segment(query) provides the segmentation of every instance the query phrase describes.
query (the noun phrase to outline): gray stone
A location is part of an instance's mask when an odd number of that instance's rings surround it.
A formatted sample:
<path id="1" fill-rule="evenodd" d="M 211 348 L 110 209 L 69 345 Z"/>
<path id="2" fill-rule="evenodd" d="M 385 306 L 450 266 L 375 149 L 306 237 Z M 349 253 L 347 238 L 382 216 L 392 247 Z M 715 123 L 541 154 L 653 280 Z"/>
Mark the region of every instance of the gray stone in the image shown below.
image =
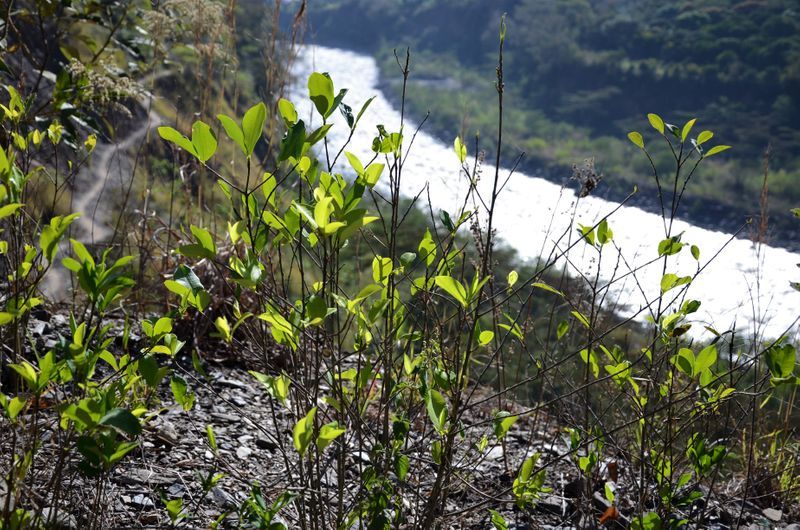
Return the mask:
<path id="1" fill-rule="evenodd" d="M 62 510 L 51 507 L 46 507 L 42 510 L 41 517 L 43 525 L 49 528 L 63 530 L 71 530 L 79 528 L 76 518 Z"/>
<path id="2" fill-rule="evenodd" d="M 143 494 L 137 494 L 131 499 L 130 504 L 137 507 L 142 508 L 150 508 L 154 507 L 153 501 L 147 496 Z"/>
<path id="3" fill-rule="evenodd" d="M 239 389 L 249 389 L 248 385 L 242 382 L 232 379 L 222 377 L 216 381 L 221 385 Z"/>
<path id="4" fill-rule="evenodd" d="M 773 522 L 779 522 L 782 517 L 782 511 L 772 508 L 766 508 L 762 510 L 762 514 L 768 519 Z"/>
<path id="5" fill-rule="evenodd" d="M 239 459 L 244 460 L 248 458 L 252 453 L 252 449 L 249 448 L 245 446 L 241 446 L 236 449 L 236 454 Z"/>
<path id="6" fill-rule="evenodd" d="M 180 483 L 175 483 L 170 486 L 167 491 L 173 497 L 182 497 L 186 491 L 186 489 L 184 485 Z"/>
<path id="7" fill-rule="evenodd" d="M 493 447 L 486 453 L 486 459 L 491 460 L 501 460 L 504 454 L 502 446 L 498 445 Z"/>
<path id="8" fill-rule="evenodd" d="M 210 496 L 213 503 L 218 506 L 224 509 L 234 508 L 237 506 L 236 499 L 229 493 L 219 487 L 215 486 L 210 491 Z"/>

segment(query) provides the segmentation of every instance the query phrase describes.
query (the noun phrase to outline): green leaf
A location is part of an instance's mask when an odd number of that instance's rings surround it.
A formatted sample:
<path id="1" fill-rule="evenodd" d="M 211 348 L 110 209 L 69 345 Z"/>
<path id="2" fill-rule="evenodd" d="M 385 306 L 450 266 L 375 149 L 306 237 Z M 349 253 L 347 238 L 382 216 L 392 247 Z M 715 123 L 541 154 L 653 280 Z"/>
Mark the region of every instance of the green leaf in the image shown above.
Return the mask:
<path id="1" fill-rule="evenodd" d="M 662 530 L 662 523 L 660 517 L 654 511 L 641 516 L 633 515 L 630 526 L 631 530 Z"/>
<path id="2" fill-rule="evenodd" d="M 286 99 L 281 98 L 278 103 L 279 112 L 285 123 L 287 127 L 291 127 L 298 119 L 298 114 L 295 107 L 293 103 Z"/>
<path id="3" fill-rule="evenodd" d="M 440 440 L 434 440 L 431 445 L 431 456 L 434 463 L 441 466 L 442 460 L 442 444 Z"/>
<path id="4" fill-rule="evenodd" d="M 4 408 L 10 420 L 14 420 L 20 413 L 28 403 L 27 400 L 19 396 L 15 396 L 4 405 Z"/>
<path id="5" fill-rule="evenodd" d="M 114 428 L 123 433 L 133 436 L 137 435 L 141 433 L 141 426 L 139 421 L 128 409 L 122 408 L 114 408 L 103 416 L 98 423 L 101 425 L 106 425 Z"/>
<path id="6" fill-rule="evenodd" d="M 300 120 L 292 126 L 281 141 L 281 146 L 279 156 L 279 161 L 283 161 L 292 157 L 297 158 L 301 157 L 304 150 L 306 139 L 306 133 L 304 121 Z"/>
<path id="7" fill-rule="evenodd" d="M 182 519 L 181 514 L 183 507 L 183 501 L 181 498 L 177 498 L 164 502 L 165 508 L 167 510 L 168 516 L 173 525 Z"/>
<path id="8" fill-rule="evenodd" d="M 194 156 L 198 156 L 193 143 L 179 132 L 173 128 L 168 126 L 159 126 L 158 131 L 159 135 L 164 139 L 177 145 Z"/>
<path id="9" fill-rule="evenodd" d="M 437 390 L 429 389 L 425 396 L 426 408 L 435 430 L 442 435 L 445 431 L 448 414 L 446 403 L 444 398 Z"/>
<path id="10" fill-rule="evenodd" d="M 196 121 L 192 127 L 192 143 L 194 147 L 196 156 L 201 162 L 205 163 L 215 152 L 217 148 L 217 141 L 210 127 L 202 121 Z"/>
<path id="11" fill-rule="evenodd" d="M 24 206 L 23 204 L 19 203 L 11 203 L 0 207 L 0 220 L 11 215 Z"/>
<path id="12" fill-rule="evenodd" d="M 695 260 L 699 261 L 700 257 L 700 250 L 698 246 L 694 245 L 692 245 L 690 249 L 691 253 Z"/>
<path id="13" fill-rule="evenodd" d="M 363 165 L 355 154 L 345 151 L 345 156 L 350 163 L 351 166 L 358 176 L 362 176 L 365 170 Z"/>
<path id="14" fill-rule="evenodd" d="M 465 287 L 457 280 L 449 276 L 435 276 L 435 284 L 446 292 L 464 307 L 468 305 L 469 301 L 467 297 L 467 292 Z"/>
<path id="15" fill-rule="evenodd" d="M 639 132 L 633 131 L 629 132 L 627 136 L 632 143 L 641 149 L 644 149 L 644 143 L 642 135 Z"/>
<path id="16" fill-rule="evenodd" d="M 462 164 L 465 162 L 467 155 L 467 148 L 465 144 L 463 144 L 461 138 L 457 136 L 454 141 L 454 149 L 457 157 Z"/>
<path id="17" fill-rule="evenodd" d="M 303 457 L 312 440 L 314 432 L 314 419 L 317 411 L 317 407 L 313 407 L 306 415 L 296 423 L 293 429 L 293 440 L 294 446 L 300 456 Z"/>
<path id="18" fill-rule="evenodd" d="M 488 330 L 484 330 L 479 335 L 478 342 L 479 346 L 484 346 L 490 343 L 494 338 L 494 332 Z"/>
<path id="19" fill-rule="evenodd" d="M 713 132 L 712 132 L 708 130 L 704 130 L 698 135 L 696 141 L 697 145 L 701 145 L 712 138 L 714 136 Z"/>
<path id="20" fill-rule="evenodd" d="M 408 456 L 403 454 L 401 454 L 396 457 L 394 467 L 397 478 L 401 481 L 405 480 L 410 467 L 410 462 Z"/>
<path id="21" fill-rule="evenodd" d="M 237 144 L 245 155 L 247 155 L 247 150 L 245 145 L 243 132 L 237 123 L 233 119 L 228 116 L 220 113 L 217 117 L 225 130 L 229 138 Z"/>
<path id="22" fill-rule="evenodd" d="M 647 114 L 647 116 L 650 123 L 653 128 L 657 130 L 660 134 L 664 135 L 664 123 L 661 117 L 653 113 Z"/>
<path id="23" fill-rule="evenodd" d="M 608 226 L 607 219 L 603 219 L 599 224 L 597 228 L 597 241 L 600 245 L 604 245 L 613 239 L 613 232 Z"/>
<path id="24" fill-rule="evenodd" d="M 731 146 L 727 145 L 718 145 L 714 147 L 713 147 L 706 152 L 703 158 L 707 158 L 731 148 Z"/>
<path id="25" fill-rule="evenodd" d="M 210 425 L 206 425 L 207 440 L 210 448 L 215 452 L 217 451 L 217 444 L 215 435 L 213 429 L 212 425 L 208 424 Z"/>
<path id="26" fill-rule="evenodd" d="M 591 329 L 591 325 L 587 317 L 580 312 L 576 310 L 572 310 L 570 313 L 580 322 L 586 327 L 586 328 Z"/>
<path id="27" fill-rule="evenodd" d="M 672 289 L 691 282 L 691 276 L 686 276 L 680 277 L 675 274 L 671 273 L 666 273 L 662 278 L 660 284 L 662 294 L 667 292 Z"/>
<path id="28" fill-rule="evenodd" d="M 316 108 L 320 115 L 326 117 L 333 106 L 334 98 L 334 88 L 333 83 L 330 77 L 327 73 L 322 73 L 314 72 L 309 76 L 308 83 L 309 95 Z"/>
<path id="29" fill-rule="evenodd" d="M 329 309 L 326 304 L 324 298 L 313 294 L 308 300 L 306 304 L 306 317 L 309 326 L 321 324 L 328 315 L 329 313 Z"/>
<path id="30" fill-rule="evenodd" d="M 689 134 L 692 128 L 696 121 L 696 118 L 692 118 L 694 119 L 689 120 L 684 126 L 681 133 L 681 141 L 685 141 Z"/>
<path id="31" fill-rule="evenodd" d="M 151 354 L 140 359 L 138 363 L 138 369 L 146 383 L 151 388 L 156 388 L 166 374 L 168 369 L 166 368 L 160 368 L 157 359 Z"/>
<path id="32" fill-rule="evenodd" d="M 195 237 L 202 248 L 208 251 L 211 256 L 216 256 L 216 247 L 212 236 L 209 231 L 201 227 L 190 225 L 190 230 Z"/>
<path id="33" fill-rule="evenodd" d="M 495 530 L 508 530 L 508 523 L 500 513 L 493 509 L 489 509 L 490 515 L 490 520 Z"/>
<path id="34" fill-rule="evenodd" d="M 338 437 L 345 433 L 345 429 L 340 427 L 338 423 L 334 421 L 326 424 L 321 427 L 316 443 L 320 451 L 324 451 L 324 449 Z"/>
<path id="35" fill-rule="evenodd" d="M 186 412 L 193 408 L 195 401 L 195 395 L 191 392 L 185 379 L 180 376 L 174 375 L 170 381 L 170 386 L 175 400 Z"/>
<path id="36" fill-rule="evenodd" d="M 560 340 L 566 334 L 569 329 L 569 322 L 565 320 L 563 320 L 558 324 L 557 331 L 557 338 Z"/>
<path id="37" fill-rule="evenodd" d="M 517 283 L 519 275 L 518 275 L 517 271 L 513 270 L 508 274 L 507 278 L 508 288 L 511 289 Z"/>
<path id="38" fill-rule="evenodd" d="M 245 149 L 245 153 L 248 157 L 253 153 L 256 145 L 262 134 L 267 115 L 267 109 L 263 102 L 259 102 L 248 110 L 245 114 L 242 121 L 243 142 Z"/>
<path id="39" fill-rule="evenodd" d="M 10 170 L 11 166 L 6 154 L 6 150 L 0 147 L 0 177 L 7 173 Z"/>
<path id="40" fill-rule="evenodd" d="M 766 363 L 773 377 L 778 379 L 790 377 L 793 373 L 796 361 L 796 350 L 792 345 L 788 344 L 778 346 L 774 346 L 767 350 L 765 357 Z"/>
<path id="41" fill-rule="evenodd" d="M 393 265 L 391 259 L 387 257 L 376 256 L 373 260 L 372 265 L 372 277 L 376 284 L 384 284 L 393 270 Z"/>
<path id="42" fill-rule="evenodd" d="M 659 256 L 670 256 L 678 253 L 684 245 L 680 241 L 680 236 L 674 236 L 669 238 L 668 238 L 661 241 L 658 246 L 658 250 Z"/>
<path id="43" fill-rule="evenodd" d="M 384 168 L 384 164 L 380 163 L 371 163 L 365 170 L 364 175 L 364 182 L 372 189 L 378 182 Z"/>
<path id="44" fill-rule="evenodd" d="M 199 279 L 192 269 L 185 265 L 180 264 L 173 274 L 173 281 L 174 281 L 188 290 L 193 294 L 196 294 L 204 289 L 204 287 Z"/>
<path id="45" fill-rule="evenodd" d="M 697 353 L 694 364 L 694 376 L 698 376 L 712 367 L 717 359 L 718 353 L 716 347 L 713 345 L 709 345 Z"/>
<path id="46" fill-rule="evenodd" d="M 542 282 L 534 282 L 531 286 L 535 288 L 541 289 L 555 294 L 563 298 L 565 296 L 564 293 L 546 283 Z"/>
<path id="47" fill-rule="evenodd" d="M 493 426 L 494 432 L 498 439 L 498 440 L 502 440 L 519 417 L 506 411 L 498 411 L 493 418 Z"/>
<path id="48" fill-rule="evenodd" d="M 694 377 L 696 359 L 694 353 L 688 348 L 680 348 L 677 354 L 671 358 L 671 362 L 683 373 L 690 377 Z"/>
<path id="49" fill-rule="evenodd" d="M 418 247 L 418 254 L 421 260 L 425 262 L 426 266 L 430 266 L 435 261 L 436 255 L 436 245 L 431 235 L 430 231 L 427 228 L 425 234 Z"/>
<path id="50" fill-rule="evenodd" d="M 579 233 L 588 244 L 594 246 L 595 244 L 595 232 L 592 226 L 585 226 L 579 223 L 577 230 Z"/>

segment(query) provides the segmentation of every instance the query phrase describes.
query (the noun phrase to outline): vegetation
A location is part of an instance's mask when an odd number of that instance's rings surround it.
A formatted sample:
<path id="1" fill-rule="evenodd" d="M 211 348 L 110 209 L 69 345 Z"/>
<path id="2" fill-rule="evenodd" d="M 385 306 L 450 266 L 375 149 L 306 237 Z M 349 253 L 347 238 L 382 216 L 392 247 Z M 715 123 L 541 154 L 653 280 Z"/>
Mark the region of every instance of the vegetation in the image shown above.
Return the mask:
<path id="1" fill-rule="evenodd" d="M 799 89 L 800 17 L 793 1 L 722 0 L 711 2 L 683 2 L 579 0 L 562 2 L 507 0 L 491 2 L 439 0 L 424 2 L 339 0 L 312 12 L 311 21 L 319 41 L 360 47 L 378 55 L 388 92 L 399 98 L 393 49 L 411 47 L 415 56 L 414 79 L 406 101 L 412 114 L 419 119 L 431 111 L 426 123 L 445 139 L 461 132 L 489 132 L 497 121 L 497 107 L 485 104 L 492 96 L 493 54 L 487 52 L 495 35 L 494 23 L 504 11 L 509 13 L 509 27 L 517 36 L 506 48 L 507 98 L 515 112 L 505 121 L 506 160 L 525 152 L 524 168 L 560 181 L 567 177 L 572 164 L 593 156 L 612 197 L 622 199 L 635 185 L 646 186 L 647 162 L 629 158 L 623 137 L 649 111 L 684 119 L 701 116 L 712 130 L 721 131 L 736 148 L 727 159 L 707 166 L 703 179 L 687 192 L 693 208 L 683 214 L 708 226 L 725 221 L 736 225 L 753 212 L 761 185 L 762 158 L 769 145 L 771 205 L 775 241 L 782 245 L 794 246 L 796 225 L 787 213 L 800 199 L 794 183 L 800 171 Z M 358 33 L 338 31 L 344 25 L 358 25 Z M 707 215 L 709 200 L 724 204 Z M 491 134 L 484 142 L 492 150 Z M 452 98 L 454 88 L 463 94 Z M 668 156 L 657 161 L 669 164 Z M 645 206 L 656 206 L 643 198 Z M 754 199 L 742 203 L 742 196 Z"/>
<path id="2" fill-rule="evenodd" d="M 368 153 L 328 140 L 334 125 L 356 131 L 371 102 L 351 101 L 330 76 L 314 71 L 306 81 L 317 124 L 305 123 L 293 102 L 270 91 L 262 102 L 238 106 L 259 87 L 278 87 L 282 70 L 269 54 L 265 70 L 237 71 L 235 56 L 255 57 L 233 3 L 168 1 L 153 12 L 149 2 L 121 4 L 122 12 L 90 1 L 20 4 L 4 13 L 9 40 L 0 121 L 0 344 L 0 529 L 110 526 L 111 487 L 154 454 L 155 427 L 167 417 L 208 418 L 193 426 L 192 443 L 207 454 L 181 489 L 144 490 L 135 504 L 143 509 L 113 524 L 135 526 L 286 529 L 495 527 L 551 521 L 589 528 L 600 524 L 647 529 L 739 523 L 800 513 L 800 448 L 794 440 L 799 363 L 791 337 L 739 339 L 736 330 L 700 330 L 693 317 L 700 304 L 686 290 L 710 260 L 672 228 L 684 191 L 729 148 L 691 119 L 675 128 L 651 112 L 648 132 L 631 131 L 623 141 L 649 165 L 660 203 L 665 233 L 653 235 L 653 256 L 663 271 L 657 297 L 639 311 L 645 324 L 617 316 L 608 292 L 617 279 L 641 272 L 621 265 L 612 277 L 577 274 L 561 257 L 578 247 L 599 261 L 614 258 L 614 213 L 589 226 L 574 224 L 537 263 L 523 266 L 496 244 L 495 212 L 502 207 L 504 174 L 498 168 L 482 176 L 493 184 L 488 194 L 477 187 L 484 157 L 458 135 L 453 144 L 468 195 L 446 211 L 425 213 L 399 191 L 413 133 L 397 123 L 378 128 Z M 120 178 L 121 190 L 142 189 L 141 210 L 123 196 L 124 213 L 104 242 L 77 225 L 87 212 L 73 212 L 57 195 L 80 189 L 81 167 L 103 156 L 116 112 L 140 92 L 110 60 L 150 73 L 165 61 L 192 74 L 164 78 L 174 97 L 137 111 L 161 123 L 149 149 Z M 234 367 L 265 399 L 259 422 L 232 408 L 269 450 L 269 473 L 251 480 L 238 474 L 230 447 L 231 432 L 214 426 L 204 410 L 226 403 L 214 358 L 225 353 L 234 359 Z M 51 344 L 38 340 L 32 326 L 49 304 L 42 292 L 61 264 L 69 274 L 64 323 Z M 496 72 L 496 162 L 502 154 L 506 104 L 505 47 L 514 37 L 502 18 Z M 247 493 L 221 502 L 212 516 L 204 508 L 228 483 Z M 674 262 L 679 253 L 693 257 L 697 272 L 679 276 Z M 78 25 L 85 51 L 61 50 Z M 59 38 L 33 48 L 35 27 Z M 273 25 L 260 35 L 279 49 L 278 32 Z M 347 160 L 353 179 L 333 171 L 338 159 Z M 120 146 L 139 133 L 119 127 Z M 31 70 L 53 84 L 29 83 Z M 343 113 L 347 122 L 333 125 L 332 114 Z M 401 64 L 405 84 L 411 66 Z"/>

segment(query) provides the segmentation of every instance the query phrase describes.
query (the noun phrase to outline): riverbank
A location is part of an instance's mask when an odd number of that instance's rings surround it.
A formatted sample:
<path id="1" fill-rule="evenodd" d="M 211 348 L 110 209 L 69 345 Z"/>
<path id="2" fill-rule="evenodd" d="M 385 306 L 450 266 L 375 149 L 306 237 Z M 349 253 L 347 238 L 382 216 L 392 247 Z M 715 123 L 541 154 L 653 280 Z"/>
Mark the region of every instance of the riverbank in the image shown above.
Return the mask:
<path id="1" fill-rule="evenodd" d="M 664 272 L 660 264 L 654 265 L 658 244 L 665 236 L 665 226 L 660 216 L 643 209 L 608 201 L 594 194 L 579 199 L 571 187 L 563 187 L 564 176 L 559 174 L 556 182 L 527 175 L 518 169 L 510 177 L 500 196 L 494 222 L 499 240 L 517 251 L 520 258 L 534 263 L 553 252 L 558 253 L 580 224 L 591 226 L 610 213 L 609 225 L 614 230 L 614 248 L 606 251 L 599 265 L 602 281 L 609 282 L 611 293 L 623 314 L 642 320 L 649 316 L 650 301 L 659 298 L 659 286 Z M 730 232 L 711 230 L 676 219 L 671 230 L 673 235 L 681 234 L 683 244 L 697 245 L 702 254 L 698 262 L 687 249 L 671 258 L 670 272 L 693 278 L 688 295 L 704 303 L 696 316 L 698 333 L 706 326 L 721 330 L 746 327 L 749 334 L 778 336 L 794 329 L 797 293 L 788 285 L 794 278 L 799 256 L 781 248 L 765 246 L 757 252 L 750 241 L 733 237 Z M 339 113 L 331 116 L 335 122 L 328 135 L 331 145 L 344 145 L 363 160 L 370 155 L 375 128 L 382 123 L 387 129 L 396 128 L 400 122 L 399 111 L 382 90 L 379 68 L 371 57 L 342 49 L 315 47 L 301 51 L 294 73 L 297 78 L 289 94 L 294 101 L 304 100 L 307 89 L 304 79 L 314 70 L 329 72 L 336 88 L 349 88 L 345 101 L 354 108 L 376 95 L 351 139 Z M 461 171 L 450 141 L 444 142 L 425 129 L 417 133 L 404 161 L 401 193 L 408 197 L 421 196 L 423 208 L 429 200 L 433 210 L 451 210 L 461 203 L 469 183 Z M 562 264 L 570 269 L 570 274 L 594 277 L 598 264 L 584 245 L 577 245 Z M 312 117 L 311 106 L 297 107 L 301 116 Z M 347 162 L 342 157 L 335 168 L 339 171 L 348 172 Z M 484 161 L 482 172 L 484 176 L 494 172 L 489 163 Z M 479 187 L 490 185 L 490 178 L 479 179 Z M 416 128 L 409 117 L 405 127 Z M 509 168 L 500 168 L 503 175 L 509 175 Z"/>

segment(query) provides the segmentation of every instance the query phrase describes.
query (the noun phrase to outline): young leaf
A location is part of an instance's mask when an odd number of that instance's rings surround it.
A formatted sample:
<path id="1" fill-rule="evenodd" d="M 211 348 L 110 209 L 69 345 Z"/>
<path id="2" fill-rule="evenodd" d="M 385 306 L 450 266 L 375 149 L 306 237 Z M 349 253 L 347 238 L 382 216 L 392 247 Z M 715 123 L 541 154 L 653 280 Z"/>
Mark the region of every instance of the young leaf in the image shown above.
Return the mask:
<path id="1" fill-rule="evenodd" d="M 708 130 L 703 130 L 705 131 L 700 132 L 696 139 L 697 145 L 701 145 L 712 138 L 714 136 L 713 132 L 712 132 Z"/>
<path id="2" fill-rule="evenodd" d="M 248 157 L 253 153 L 256 145 L 262 134 L 267 114 L 267 109 L 263 102 L 259 102 L 248 110 L 245 114 L 242 121 L 243 142 L 245 149 L 245 153 Z"/>
<path id="3" fill-rule="evenodd" d="M 197 159 L 204 163 L 215 153 L 217 146 L 217 142 L 211 129 L 208 125 L 201 121 L 196 121 L 192 127 L 192 143 Z"/>
<path id="4" fill-rule="evenodd" d="M 489 509 L 490 515 L 490 520 L 495 530 L 508 530 L 508 524 L 504 517 L 500 513 L 493 509 Z"/>
<path id="5" fill-rule="evenodd" d="M 316 443 L 320 451 L 325 451 L 323 450 L 338 437 L 344 433 L 345 429 L 340 427 L 338 423 L 334 421 L 326 424 L 321 427 Z"/>
<path id="6" fill-rule="evenodd" d="M 490 343 L 494 338 L 494 332 L 488 330 L 484 330 L 479 335 L 478 342 L 480 346 L 484 346 Z"/>
<path id="7" fill-rule="evenodd" d="M 430 231 L 427 228 L 425 234 L 418 247 L 418 254 L 421 260 L 425 262 L 426 266 L 430 266 L 434 261 L 436 257 L 436 245 L 431 235 Z"/>
<path id="8" fill-rule="evenodd" d="M 285 123 L 287 128 L 292 126 L 298 119 L 298 114 L 293 103 L 286 99 L 281 98 L 278 103 L 279 112 Z"/>
<path id="9" fill-rule="evenodd" d="M 466 145 L 462 142 L 461 138 L 457 136 L 454 141 L 454 149 L 457 157 L 462 164 L 465 162 L 467 155 L 467 149 Z"/>
<path id="10" fill-rule="evenodd" d="M 689 120 L 684 126 L 681 133 L 681 141 L 685 141 L 688 135 L 696 121 L 696 118 L 692 118 L 694 119 Z"/>
<path id="11" fill-rule="evenodd" d="M 328 74 L 315 72 L 309 76 L 308 83 L 309 95 L 317 110 L 321 116 L 325 117 L 333 106 L 334 98 L 334 89 L 332 80 Z"/>
<path id="12" fill-rule="evenodd" d="M 608 227 L 607 219 L 603 219 L 599 224 L 597 228 L 597 241 L 601 246 L 605 244 L 613 239 L 613 231 Z"/>
<path id="13" fill-rule="evenodd" d="M 377 256 L 373 259 L 372 266 L 372 276 L 375 283 L 384 284 L 391 273 L 393 269 L 391 258 Z"/>
<path id="14" fill-rule="evenodd" d="M 245 155 L 248 155 L 244 140 L 244 135 L 240 127 L 233 119 L 228 116 L 220 113 L 217 117 L 225 130 L 229 138 L 237 144 Z"/>
<path id="15" fill-rule="evenodd" d="M 314 432 L 314 419 L 317 411 L 317 407 L 313 407 L 302 419 L 297 422 L 293 429 L 293 442 L 295 448 L 301 457 L 304 455 L 312 439 Z"/>
<path id="16" fill-rule="evenodd" d="M 664 135 L 665 126 L 663 121 L 661 117 L 653 113 L 647 114 L 647 116 L 650 123 L 653 128 L 657 130 L 660 134 Z"/>
<path id="17" fill-rule="evenodd" d="M 508 275 L 507 277 L 508 287 L 510 289 L 517 283 L 519 275 L 518 275 L 517 271 L 512 270 Z"/>
<path id="18" fill-rule="evenodd" d="M 425 397 L 427 411 L 435 429 L 440 434 L 444 433 L 448 414 L 446 403 L 443 396 L 437 390 L 429 389 Z"/>
<path id="19" fill-rule="evenodd" d="M 177 145 L 194 156 L 198 156 L 195 148 L 191 141 L 173 128 L 168 126 L 159 126 L 158 131 L 159 135 L 164 139 Z"/>
<path id="20" fill-rule="evenodd" d="M 727 145 L 718 145 L 716 146 L 715 146 L 710 149 L 705 153 L 704 158 L 707 158 L 731 148 L 731 146 Z"/>
<path id="21" fill-rule="evenodd" d="M 557 338 L 560 340 L 566 334 L 569 329 L 569 322 L 565 320 L 563 320 L 558 324 L 557 331 Z"/>
<path id="22" fill-rule="evenodd" d="M 712 367 L 717 359 L 717 348 L 713 345 L 709 345 L 697 353 L 694 365 L 694 376 L 698 376 Z"/>
<path id="23" fill-rule="evenodd" d="M 435 284 L 446 292 L 462 305 L 462 306 L 467 307 L 469 301 L 468 301 L 466 288 L 457 280 L 449 276 L 436 276 L 435 280 Z"/>
<path id="24" fill-rule="evenodd" d="M 519 417 L 506 411 L 498 411 L 493 418 L 493 426 L 494 432 L 498 439 L 498 440 L 502 440 Z"/>
<path id="25" fill-rule="evenodd" d="M 780 379 L 790 377 L 793 373 L 796 360 L 796 352 L 794 347 L 788 343 L 781 346 L 774 346 L 767 350 L 765 358 L 768 367 L 773 378 Z"/>
<path id="26" fill-rule="evenodd" d="M 633 131 L 628 133 L 628 137 L 631 142 L 635 145 L 641 149 L 644 149 L 644 143 L 642 135 L 639 132 Z"/>
<path id="27" fill-rule="evenodd" d="M 217 452 L 217 444 L 215 435 L 213 429 L 212 425 L 208 424 L 206 427 L 207 440 L 212 451 Z"/>
<path id="28" fill-rule="evenodd" d="M 137 435 L 141 433 L 141 426 L 138 419 L 128 409 L 120 408 L 114 408 L 103 416 L 97 424 L 103 425 L 107 425 L 112 427 L 123 433 L 133 436 Z"/>
<path id="29" fill-rule="evenodd" d="M 170 381 L 170 386 L 175 400 L 186 412 L 193 408 L 195 401 L 195 395 L 191 392 L 185 379 L 180 376 L 174 375 Z"/>

